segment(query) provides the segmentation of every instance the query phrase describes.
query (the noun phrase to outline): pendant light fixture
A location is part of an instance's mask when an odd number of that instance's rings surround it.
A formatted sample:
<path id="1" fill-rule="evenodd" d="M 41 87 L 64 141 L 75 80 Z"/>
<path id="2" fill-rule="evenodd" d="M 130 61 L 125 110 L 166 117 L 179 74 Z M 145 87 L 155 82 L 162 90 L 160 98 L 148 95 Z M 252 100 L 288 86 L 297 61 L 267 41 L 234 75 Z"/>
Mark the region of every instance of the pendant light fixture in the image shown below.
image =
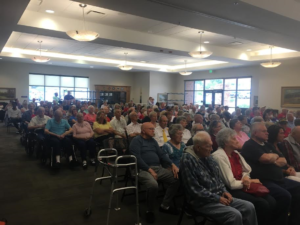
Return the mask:
<path id="1" fill-rule="evenodd" d="M 50 58 L 45 57 L 41 55 L 41 51 L 42 49 L 41 47 L 42 41 L 38 41 L 39 45 L 40 56 L 35 56 L 31 59 L 36 62 L 42 63 L 50 61 Z"/>
<path id="2" fill-rule="evenodd" d="M 205 31 L 199 31 L 200 37 L 200 47 L 199 51 L 194 51 L 189 53 L 189 55 L 190 55 L 195 58 L 205 58 L 209 57 L 212 53 L 213 52 L 207 51 L 202 51 L 201 46 L 202 48 L 202 36 L 204 32 Z"/>
<path id="3" fill-rule="evenodd" d="M 80 4 L 78 5 L 82 8 L 83 14 L 83 30 L 73 30 L 66 32 L 69 37 L 78 41 L 92 41 L 99 37 L 99 35 L 98 33 L 93 31 L 89 31 L 85 29 L 85 17 L 84 8 L 88 5 L 84 4 Z"/>
<path id="4" fill-rule="evenodd" d="M 191 72 L 186 71 L 186 59 L 185 61 L 185 71 L 183 72 L 179 72 L 181 75 L 186 76 L 190 75 L 193 73 Z"/>
<path id="5" fill-rule="evenodd" d="M 127 71 L 132 69 L 134 67 L 127 65 L 127 57 L 128 53 L 124 53 L 125 55 L 125 61 L 124 65 L 117 66 L 122 70 Z"/>
<path id="6" fill-rule="evenodd" d="M 272 52 L 273 46 L 270 46 L 270 62 L 265 63 L 261 63 L 261 67 L 262 66 L 266 68 L 273 68 L 277 67 L 282 63 L 280 62 L 273 62 L 272 56 Z"/>

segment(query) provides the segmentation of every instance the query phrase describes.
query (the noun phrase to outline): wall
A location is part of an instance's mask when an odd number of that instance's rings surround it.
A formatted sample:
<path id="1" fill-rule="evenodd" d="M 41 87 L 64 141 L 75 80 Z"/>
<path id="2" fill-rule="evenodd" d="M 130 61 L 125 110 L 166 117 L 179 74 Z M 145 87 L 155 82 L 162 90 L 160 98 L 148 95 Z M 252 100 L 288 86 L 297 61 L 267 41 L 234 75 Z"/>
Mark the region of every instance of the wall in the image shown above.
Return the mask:
<path id="1" fill-rule="evenodd" d="M 300 86 L 300 67 L 299 60 L 292 60 L 290 61 L 284 61 L 279 67 L 275 68 L 264 68 L 259 65 L 244 67 L 231 68 L 227 69 L 214 70 L 211 74 L 207 71 L 203 71 L 195 72 L 189 76 L 182 76 L 177 73 L 176 80 L 176 92 L 184 92 L 184 80 L 204 79 L 223 78 L 252 76 L 252 87 L 251 106 L 253 106 L 253 96 L 258 96 L 258 106 L 266 106 L 270 108 L 279 109 L 281 108 L 281 86 Z"/>
<path id="2" fill-rule="evenodd" d="M 133 88 L 134 86 L 132 93 L 132 100 L 137 103 L 140 103 L 140 96 L 142 92 L 142 97 L 141 102 L 143 103 L 147 103 L 149 97 L 150 85 L 150 73 L 148 72 L 134 72 L 133 75 Z"/>
<path id="3" fill-rule="evenodd" d="M 131 86 L 131 97 L 133 94 L 133 74 L 128 72 L 108 70 L 87 69 L 81 68 L 77 68 L 57 66 L 43 65 L 38 64 L 22 63 L 8 62 L 0 61 L 0 87 L 7 87 L 16 88 L 16 96 L 19 100 L 23 100 L 20 96 L 28 96 L 29 77 L 28 74 L 31 73 L 43 74 L 60 75 L 82 76 L 89 77 L 89 86 L 90 90 L 95 90 L 95 85 L 116 85 Z"/>

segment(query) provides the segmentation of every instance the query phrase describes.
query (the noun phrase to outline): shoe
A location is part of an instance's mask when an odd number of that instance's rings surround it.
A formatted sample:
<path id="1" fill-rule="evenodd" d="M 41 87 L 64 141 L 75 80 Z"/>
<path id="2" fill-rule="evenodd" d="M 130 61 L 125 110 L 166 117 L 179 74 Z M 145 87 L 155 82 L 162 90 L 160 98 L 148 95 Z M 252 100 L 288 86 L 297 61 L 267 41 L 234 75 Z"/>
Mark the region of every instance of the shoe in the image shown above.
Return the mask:
<path id="1" fill-rule="evenodd" d="M 179 211 L 175 208 L 170 206 L 168 209 L 162 208 L 160 205 L 159 211 L 164 213 L 174 215 L 178 215 L 179 213 Z"/>
<path id="2" fill-rule="evenodd" d="M 153 212 L 149 211 L 147 212 L 146 213 L 146 222 L 151 224 L 155 222 L 155 214 Z"/>
<path id="3" fill-rule="evenodd" d="M 95 160 L 91 160 L 90 162 L 92 166 L 95 166 L 96 164 Z"/>
<path id="4" fill-rule="evenodd" d="M 55 164 L 54 162 L 53 168 L 56 169 L 60 169 L 60 164 L 61 166 L 60 162 L 56 162 Z"/>
<path id="5" fill-rule="evenodd" d="M 87 169 L 87 162 L 85 160 L 82 165 L 82 166 L 84 170 Z"/>

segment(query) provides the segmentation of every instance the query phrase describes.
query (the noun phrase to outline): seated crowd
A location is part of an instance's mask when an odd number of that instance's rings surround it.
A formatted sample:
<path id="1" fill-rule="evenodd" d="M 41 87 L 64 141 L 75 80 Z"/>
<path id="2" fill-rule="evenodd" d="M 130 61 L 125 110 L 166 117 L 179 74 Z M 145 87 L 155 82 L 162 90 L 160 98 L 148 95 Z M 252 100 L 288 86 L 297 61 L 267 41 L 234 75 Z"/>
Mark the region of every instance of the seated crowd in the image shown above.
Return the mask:
<path id="1" fill-rule="evenodd" d="M 6 108 L 8 120 L 12 124 L 29 139 L 35 138 L 39 147 L 46 146 L 52 149 L 51 161 L 54 168 L 59 169 L 63 149 L 71 168 L 80 164 L 76 156 L 75 149 L 80 152 L 82 168 L 86 169 L 89 163 L 94 166 L 96 162 L 96 145 L 104 146 L 104 142 L 112 139 L 116 140 L 120 149 L 119 154 L 131 154 L 136 157 L 139 170 L 139 182 L 147 188 L 147 201 L 146 222 L 155 223 L 154 205 L 158 190 L 159 183 L 166 184 L 166 192 L 159 209 L 160 212 L 177 215 L 178 211 L 172 204 L 174 196 L 179 192 L 184 192 L 187 203 L 190 207 L 220 224 L 233 225 L 249 224 L 250 225 L 263 224 L 294 225 L 299 224 L 300 218 L 300 111 L 294 112 L 284 109 L 277 115 L 277 110 L 255 107 L 244 110 L 238 108 L 231 114 L 228 107 L 220 107 L 215 108 L 195 105 L 181 105 L 168 106 L 164 103 L 153 104 L 154 99 L 150 97 L 147 105 L 135 104 L 133 102 L 110 105 L 105 101 L 99 108 L 90 102 L 81 102 L 74 99 L 64 101 L 60 105 L 56 100 L 52 103 L 41 101 L 39 106 L 34 102 L 20 105 L 17 101 L 12 102 Z"/>

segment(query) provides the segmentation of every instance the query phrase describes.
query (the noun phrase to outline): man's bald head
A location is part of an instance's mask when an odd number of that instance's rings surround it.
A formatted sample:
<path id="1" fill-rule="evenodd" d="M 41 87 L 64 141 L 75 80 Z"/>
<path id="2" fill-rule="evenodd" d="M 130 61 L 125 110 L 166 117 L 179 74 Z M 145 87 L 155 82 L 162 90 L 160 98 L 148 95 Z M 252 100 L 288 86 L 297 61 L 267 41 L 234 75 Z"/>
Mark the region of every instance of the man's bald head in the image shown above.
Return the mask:
<path id="1" fill-rule="evenodd" d="M 141 133 L 142 137 L 146 139 L 150 139 L 150 138 L 154 137 L 155 133 L 154 130 L 155 132 L 155 128 L 153 124 L 149 122 L 145 122 L 147 123 L 143 123 L 141 129 Z"/>
<path id="2" fill-rule="evenodd" d="M 58 109 L 54 112 L 54 117 L 56 121 L 60 121 L 62 119 L 63 115 L 62 111 Z"/>

